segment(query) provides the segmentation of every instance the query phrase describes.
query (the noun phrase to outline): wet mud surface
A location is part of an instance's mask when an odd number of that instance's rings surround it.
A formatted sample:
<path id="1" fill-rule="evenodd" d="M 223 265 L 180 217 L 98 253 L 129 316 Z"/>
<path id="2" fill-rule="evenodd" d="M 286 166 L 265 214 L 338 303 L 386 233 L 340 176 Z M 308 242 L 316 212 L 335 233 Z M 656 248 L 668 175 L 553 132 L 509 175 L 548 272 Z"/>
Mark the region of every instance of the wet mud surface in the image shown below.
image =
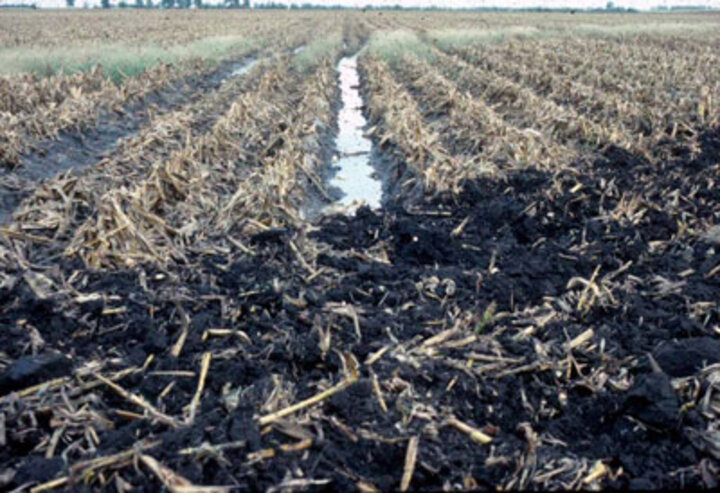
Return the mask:
<path id="1" fill-rule="evenodd" d="M 147 453 L 196 485 L 226 485 L 255 492 L 299 486 L 309 490 L 399 489 L 411 437 L 417 437 L 417 456 L 410 483 L 411 490 L 529 488 L 683 489 L 717 487 L 720 443 L 714 425 L 718 415 L 718 357 L 720 235 L 717 230 L 720 190 L 716 187 L 720 134 L 711 131 L 701 139 L 701 153 L 656 165 L 615 148 L 606 149 L 597 161 L 552 175 L 529 170 L 467 183 L 461 196 L 440 196 L 409 208 L 401 196 L 378 212 L 363 207 L 353 216 L 327 216 L 311 229 L 266 231 L 253 237 L 246 248 L 231 247 L 223 254 L 188 253 L 188 264 L 161 270 L 91 273 L 73 259 L 61 259 L 56 273 L 5 272 L 0 280 L 1 413 L 0 486 L 9 488 L 67 477 L 72 491 L 96 490 L 82 482 L 82 467 L 69 467 L 89 457 L 112 456 L 151 440 Z M 207 352 L 213 356 L 194 420 L 174 428 L 151 416 L 105 384 L 78 391 L 78 381 L 92 383 L 95 372 L 109 375 L 136 366 L 115 380 L 126 391 L 146 399 L 167 416 L 182 416 L 197 390 L 199 369 Z M 31 413 L 13 393 L 42 381 L 72 376 L 66 391 L 95 414 L 85 415 L 54 391 L 38 395 L 48 403 Z M 313 406 L 263 426 L 259 418 L 311 397 L 343 380 L 350 353 L 360 364 L 358 380 Z M 112 491 L 119 478 L 139 491 L 156 491 L 162 486 L 147 468 L 122 465 L 105 471 L 106 489 Z M 35 452 L 61 428 L 63 456 Z M 482 446 L 453 423 L 456 419 L 492 438 Z M 312 274 L 298 258 L 295 245 L 315 251 Z M 46 278 L 71 279 L 58 294 L 46 295 Z M 188 335 L 178 356 L 171 354 L 184 331 Z M 91 425 L 98 440 L 86 438 Z"/>
<path id="2" fill-rule="evenodd" d="M 169 112 L 202 97 L 209 92 L 218 89 L 229 77 L 242 76 L 257 62 L 254 58 L 248 58 L 243 60 L 226 62 L 204 76 L 193 75 L 166 88 L 152 92 L 139 101 L 114 110 L 105 111 L 99 115 L 97 122 L 91 127 L 62 133 L 55 139 L 51 139 L 38 143 L 33 151 L 23 156 L 23 165 L 14 170 L 0 169 L 0 224 L 6 222 L 20 202 L 31 193 L 41 181 L 71 169 L 80 169 L 93 165 L 104 157 L 112 154 L 119 141 L 137 132 L 150 121 L 151 115 L 161 112 Z"/>

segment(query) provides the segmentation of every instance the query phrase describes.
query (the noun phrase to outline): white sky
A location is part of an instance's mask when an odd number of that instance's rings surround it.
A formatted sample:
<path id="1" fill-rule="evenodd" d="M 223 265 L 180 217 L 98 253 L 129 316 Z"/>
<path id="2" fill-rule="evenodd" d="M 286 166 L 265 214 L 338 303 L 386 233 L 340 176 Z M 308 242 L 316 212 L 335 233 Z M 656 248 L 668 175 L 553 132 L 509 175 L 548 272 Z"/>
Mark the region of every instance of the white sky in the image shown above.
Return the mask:
<path id="1" fill-rule="evenodd" d="M 340 4 L 361 7 L 369 4 L 376 6 L 387 6 L 399 4 L 410 7 L 440 6 L 453 7 L 473 7 L 486 6 L 511 7 L 516 8 L 541 6 L 551 8 L 569 7 L 574 8 L 603 8 L 608 0 L 277 0 L 283 3 L 295 3 L 299 4 L 305 1 L 320 5 L 333 5 Z M 659 5 L 708 5 L 720 9 L 720 0 L 614 0 L 615 5 L 622 7 L 631 7 L 643 10 Z M 15 3 L 34 3 L 40 7 L 54 8 L 66 6 L 65 0 L 0 0 L 0 4 Z M 90 6 L 99 4 L 99 0 L 76 0 L 76 6 L 82 6 L 87 2 Z M 207 3 L 218 3 L 219 0 L 203 0 Z M 117 4 L 119 0 L 111 0 L 113 4 Z M 127 4 L 132 4 L 133 0 L 126 0 Z M 158 4 L 158 0 L 153 1 Z"/>

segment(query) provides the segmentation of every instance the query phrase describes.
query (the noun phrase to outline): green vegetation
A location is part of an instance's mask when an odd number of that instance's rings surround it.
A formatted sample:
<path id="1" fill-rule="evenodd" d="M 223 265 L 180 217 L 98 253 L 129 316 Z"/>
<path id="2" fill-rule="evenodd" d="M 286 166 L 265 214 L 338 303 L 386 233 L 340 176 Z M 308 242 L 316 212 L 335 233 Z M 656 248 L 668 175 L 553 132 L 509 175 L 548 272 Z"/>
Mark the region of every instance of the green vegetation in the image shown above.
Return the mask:
<path id="1" fill-rule="evenodd" d="M 617 22 L 613 24 L 605 24 L 584 22 L 565 25 L 561 23 L 541 27 L 512 25 L 495 28 L 459 29 L 437 29 L 428 31 L 425 35 L 426 40 L 443 50 L 465 46 L 495 43 L 503 42 L 511 38 L 560 38 L 570 36 L 610 37 L 621 37 L 642 34 L 654 35 L 681 34 L 702 34 L 717 28 L 717 24 L 712 22 L 698 22 L 694 24 L 663 21 L 660 17 L 656 22 L 640 23 L 636 22 L 636 17 L 627 17 L 626 21 L 619 17 Z M 578 18 L 586 21 L 591 20 L 589 14 Z"/>
<path id="2" fill-rule="evenodd" d="M 300 71 L 305 71 L 315 66 L 322 57 L 332 54 L 340 49 L 343 43 L 341 32 L 336 31 L 327 36 L 320 37 L 307 45 L 293 57 L 292 63 L 293 67 Z"/>
<path id="3" fill-rule="evenodd" d="M 483 333 L 493 320 L 496 313 L 497 307 L 496 302 L 491 302 L 483 313 L 481 318 L 476 325 L 474 331 L 477 335 Z"/>
<path id="4" fill-rule="evenodd" d="M 702 22 L 698 20 L 696 23 L 665 22 L 651 22 L 643 23 L 631 22 L 614 25 L 605 25 L 585 23 L 573 26 L 568 29 L 569 33 L 596 36 L 611 36 L 618 37 L 642 34 L 676 35 L 689 34 L 695 34 L 707 32 L 715 32 L 718 27 L 717 22 Z"/>
<path id="5" fill-rule="evenodd" d="M 501 42 L 512 37 L 535 37 L 544 32 L 534 26 L 507 26 L 505 27 L 489 29 L 448 29 L 432 30 L 427 33 L 427 39 L 442 49 L 475 44 L 481 44 Z"/>
<path id="6" fill-rule="evenodd" d="M 202 58 L 211 62 L 217 62 L 230 53 L 241 54 L 262 45 L 258 41 L 238 36 L 221 36 L 201 39 L 193 42 L 165 47 L 158 45 L 139 46 L 122 43 L 83 45 L 59 48 L 46 48 L 32 47 L 0 49 L 0 73 L 11 73 L 30 72 L 42 75 L 50 75 L 61 71 L 70 72 L 87 70 L 97 64 L 101 64 L 111 79 L 118 81 L 126 77 L 137 75 L 159 63 L 175 63 L 189 59 Z"/>
<path id="7" fill-rule="evenodd" d="M 395 30 L 393 31 L 379 31 L 373 34 L 365 50 L 371 54 L 375 54 L 390 62 L 394 62 L 409 54 L 412 54 L 420 58 L 433 58 L 432 49 L 418 37 L 417 34 L 409 30 Z"/>

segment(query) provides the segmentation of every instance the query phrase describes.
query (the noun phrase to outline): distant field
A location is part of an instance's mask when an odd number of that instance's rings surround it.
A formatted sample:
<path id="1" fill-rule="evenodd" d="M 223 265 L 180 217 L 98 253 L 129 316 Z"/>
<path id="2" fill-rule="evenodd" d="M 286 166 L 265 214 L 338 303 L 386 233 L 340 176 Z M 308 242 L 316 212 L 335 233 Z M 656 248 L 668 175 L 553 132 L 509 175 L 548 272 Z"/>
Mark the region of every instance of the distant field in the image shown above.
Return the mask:
<path id="1" fill-rule="evenodd" d="M 499 489 L 714 488 L 720 469 L 720 129 L 720 13 L 644 14 L 304 11 L 0 11 L 0 490 L 214 491 L 386 491 Z M 380 208 L 340 203 L 356 176 L 375 182 Z"/>

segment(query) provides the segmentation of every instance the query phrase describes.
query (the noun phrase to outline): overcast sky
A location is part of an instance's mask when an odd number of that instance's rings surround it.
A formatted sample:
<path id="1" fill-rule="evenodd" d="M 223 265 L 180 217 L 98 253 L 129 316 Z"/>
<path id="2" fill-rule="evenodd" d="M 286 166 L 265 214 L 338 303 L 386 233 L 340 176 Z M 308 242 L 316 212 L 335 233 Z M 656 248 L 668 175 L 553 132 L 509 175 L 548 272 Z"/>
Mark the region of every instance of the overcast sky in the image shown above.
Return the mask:
<path id="1" fill-rule="evenodd" d="M 471 7 L 488 6 L 511 7 L 515 8 L 540 6 L 552 8 L 568 7 L 577 8 L 591 8 L 604 7 L 608 0 L 444 0 L 309 0 L 277 0 L 283 3 L 301 3 L 308 1 L 315 4 L 326 5 L 333 5 L 340 4 L 359 7 L 370 4 L 376 6 L 383 6 L 399 4 L 410 7 L 436 6 L 459 7 Z M 720 0 L 615 0 L 615 5 L 623 7 L 631 7 L 644 10 L 659 5 L 708 5 L 716 8 L 720 7 Z M 0 4 L 5 3 L 16 3 L 20 2 L 33 3 L 42 7 L 64 7 L 66 4 L 65 0 L 0 0 Z M 86 0 L 76 0 L 76 6 L 84 6 Z M 98 4 L 100 0 L 87 0 L 88 5 Z M 220 0 L 203 0 L 207 3 L 216 3 Z M 133 0 L 125 0 L 132 5 Z M 120 0 L 111 0 L 115 4 Z"/>

